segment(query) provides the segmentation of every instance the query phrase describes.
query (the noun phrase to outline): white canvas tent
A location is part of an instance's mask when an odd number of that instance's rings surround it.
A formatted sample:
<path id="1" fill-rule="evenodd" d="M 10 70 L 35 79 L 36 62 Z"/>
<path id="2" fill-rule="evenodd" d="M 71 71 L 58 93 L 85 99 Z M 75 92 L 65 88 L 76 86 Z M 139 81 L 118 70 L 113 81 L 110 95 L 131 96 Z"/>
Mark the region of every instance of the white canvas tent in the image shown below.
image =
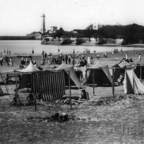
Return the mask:
<path id="1" fill-rule="evenodd" d="M 20 72 L 27 73 L 28 72 L 32 72 L 39 71 L 39 69 L 34 66 L 30 60 L 30 64 L 24 69 L 18 70 L 15 71 Z"/>
<path id="2" fill-rule="evenodd" d="M 71 79 L 75 84 L 78 88 L 82 87 L 82 86 L 79 80 L 76 75 L 74 70 L 73 67 L 68 65 L 64 63 L 63 62 L 60 66 L 55 69 L 56 70 L 64 70 L 68 75 L 70 71 L 70 77 Z M 68 82 L 68 79 L 67 80 Z"/>
<path id="3" fill-rule="evenodd" d="M 27 73 L 30 73 L 35 72 L 40 70 L 38 69 L 33 65 L 31 61 L 30 60 L 30 64 L 24 69 L 18 70 L 15 71 L 17 72 L 21 72 L 22 74 L 23 72 L 22 77 L 20 81 L 20 83 L 17 89 L 20 89 L 30 87 L 28 86 L 29 84 L 31 79 L 30 74 Z"/>
<path id="4" fill-rule="evenodd" d="M 140 94 L 144 94 L 144 86 L 137 77 L 136 74 L 135 74 L 133 69 L 128 69 L 130 70 L 126 70 L 125 73 L 124 86 L 124 90 L 125 94 L 138 94 L 136 95 Z"/>

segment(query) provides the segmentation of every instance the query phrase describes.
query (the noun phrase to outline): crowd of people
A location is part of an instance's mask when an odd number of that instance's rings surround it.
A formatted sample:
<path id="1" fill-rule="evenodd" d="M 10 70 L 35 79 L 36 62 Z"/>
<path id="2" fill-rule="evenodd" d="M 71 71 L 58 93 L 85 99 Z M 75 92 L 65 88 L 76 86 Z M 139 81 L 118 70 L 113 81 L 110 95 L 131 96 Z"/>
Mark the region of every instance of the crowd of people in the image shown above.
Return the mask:
<path id="1" fill-rule="evenodd" d="M 89 53 L 86 53 L 80 54 L 78 50 L 78 56 L 77 58 L 77 54 L 74 49 L 72 53 L 73 54 L 64 54 L 60 53 L 60 49 L 57 56 L 52 54 L 52 53 L 47 54 L 46 52 L 42 51 L 41 58 L 41 60 L 40 65 L 44 65 L 46 64 L 50 65 L 54 64 L 59 65 L 63 63 L 70 64 L 74 65 L 72 66 L 82 67 L 87 65 L 94 64 L 94 60 L 92 56 L 91 57 Z M 9 55 L 11 55 L 11 51 L 7 50 L 4 50 L 3 54 L 1 51 L 0 64 L 2 67 L 4 62 L 9 66 L 13 66 L 13 58 Z M 20 64 L 20 68 L 23 68 L 28 65 L 30 60 L 31 60 L 34 65 L 36 65 L 37 64 L 35 60 L 32 60 L 32 56 L 22 56 L 21 59 Z M 121 50 L 115 49 L 111 52 L 113 53 L 111 54 L 124 53 L 122 49 Z M 141 62 L 142 58 L 141 59 L 141 54 L 136 51 L 135 52 L 135 56 L 139 57 L 138 58 L 138 62 Z M 128 60 L 129 58 L 128 52 L 125 52 L 125 59 Z M 100 57 L 100 56 L 97 52 L 97 55 L 95 50 L 94 52 L 95 54 L 97 59 L 101 58 Z M 101 57 L 106 58 L 107 58 L 107 54 L 105 51 Z M 32 55 L 34 54 L 34 50 L 32 50 Z M 88 55 L 87 60 L 85 56 L 85 55 Z M 2 55 L 5 54 L 5 56 Z"/>
<path id="2" fill-rule="evenodd" d="M 3 57 L 0 57 L 0 65 L 3 66 L 4 60 L 7 64 L 7 66 L 13 66 L 13 58 L 11 57 L 5 56 L 6 57 L 1 56 Z"/>

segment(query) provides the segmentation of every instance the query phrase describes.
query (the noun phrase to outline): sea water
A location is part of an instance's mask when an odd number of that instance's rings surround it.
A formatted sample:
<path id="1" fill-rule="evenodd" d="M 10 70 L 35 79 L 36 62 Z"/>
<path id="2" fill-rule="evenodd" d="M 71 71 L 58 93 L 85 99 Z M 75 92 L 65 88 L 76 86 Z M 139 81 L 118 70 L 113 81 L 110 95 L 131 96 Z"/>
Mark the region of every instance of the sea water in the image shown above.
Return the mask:
<path id="1" fill-rule="evenodd" d="M 64 45 L 65 46 L 57 45 L 42 45 L 40 40 L 0 40 L 0 53 L 1 51 L 4 55 L 4 50 L 6 51 L 8 50 L 9 52 L 10 50 L 12 55 L 25 54 L 31 54 L 33 49 L 34 51 L 34 53 L 37 54 L 41 54 L 42 52 L 43 51 L 47 53 L 58 54 L 58 50 L 60 54 L 61 53 L 64 53 L 62 54 L 68 53 L 72 53 L 73 51 L 74 50 L 77 54 L 78 50 L 80 52 L 82 52 L 86 50 L 90 50 L 90 52 L 92 52 L 96 51 L 96 53 L 103 52 L 111 52 L 115 49 L 121 50 L 122 49 L 123 51 L 130 50 L 141 49 L 143 48 L 126 47 L 118 46 L 120 47 L 110 46 L 80 46 Z"/>

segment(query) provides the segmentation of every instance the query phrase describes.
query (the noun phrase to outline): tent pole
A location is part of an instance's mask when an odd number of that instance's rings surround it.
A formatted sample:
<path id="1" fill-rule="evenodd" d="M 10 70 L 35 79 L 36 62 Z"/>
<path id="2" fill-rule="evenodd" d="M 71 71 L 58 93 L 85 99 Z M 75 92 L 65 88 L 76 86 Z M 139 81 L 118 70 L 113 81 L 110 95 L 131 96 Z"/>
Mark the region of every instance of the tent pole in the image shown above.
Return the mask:
<path id="1" fill-rule="evenodd" d="M 112 69 L 112 76 L 113 74 L 112 83 L 112 91 L 114 97 L 114 69 Z"/>
<path id="2" fill-rule="evenodd" d="M 35 110 L 37 110 L 37 108 L 36 97 L 35 93 L 34 80 L 34 74 L 31 75 L 31 80 L 32 84 L 31 85 L 33 93 L 35 100 Z"/>
<path id="3" fill-rule="evenodd" d="M 16 90 L 15 94 L 16 100 L 16 107 L 17 105 L 17 96 L 18 98 L 17 92 L 18 94 L 17 85 L 17 74 L 15 72 L 15 76 L 16 86 Z"/>
<path id="4" fill-rule="evenodd" d="M 93 96 L 94 94 L 94 69 L 93 71 Z"/>
<path id="5" fill-rule="evenodd" d="M 72 111 L 72 107 L 71 98 L 71 91 L 70 78 L 70 71 L 68 72 L 69 74 L 69 88 L 70 100 L 70 107 Z"/>

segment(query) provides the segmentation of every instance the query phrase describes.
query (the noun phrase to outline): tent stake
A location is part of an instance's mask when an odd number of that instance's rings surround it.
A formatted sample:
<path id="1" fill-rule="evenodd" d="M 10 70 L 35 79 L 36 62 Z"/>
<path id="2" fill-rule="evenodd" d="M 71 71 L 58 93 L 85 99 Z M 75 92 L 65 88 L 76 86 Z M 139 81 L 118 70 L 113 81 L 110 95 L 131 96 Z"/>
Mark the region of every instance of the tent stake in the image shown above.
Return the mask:
<path id="1" fill-rule="evenodd" d="M 70 78 L 70 71 L 68 72 L 69 74 L 69 88 L 70 100 L 70 107 L 72 111 L 72 107 L 71 98 L 71 91 Z"/>
<path id="2" fill-rule="evenodd" d="M 112 69 L 112 76 L 113 74 L 112 83 L 112 91 L 114 97 L 114 69 Z"/>

